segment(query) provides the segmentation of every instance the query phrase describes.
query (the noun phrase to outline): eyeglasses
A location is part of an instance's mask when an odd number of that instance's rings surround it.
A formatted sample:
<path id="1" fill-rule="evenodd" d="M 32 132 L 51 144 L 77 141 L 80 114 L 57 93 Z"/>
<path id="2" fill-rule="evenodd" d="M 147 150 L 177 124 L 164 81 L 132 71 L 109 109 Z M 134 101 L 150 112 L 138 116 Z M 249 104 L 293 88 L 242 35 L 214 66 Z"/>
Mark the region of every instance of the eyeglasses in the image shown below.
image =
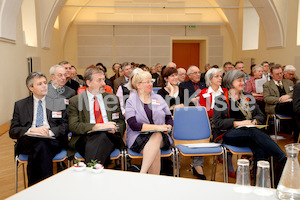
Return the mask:
<path id="1" fill-rule="evenodd" d="M 156 81 L 153 79 L 151 81 L 139 82 L 142 84 L 152 84 Z"/>
<path id="2" fill-rule="evenodd" d="M 198 75 L 196 74 L 201 75 L 201 74 L 200 70 L 199 72 L 194 72 L 189 74 L 196 75 Z"/>

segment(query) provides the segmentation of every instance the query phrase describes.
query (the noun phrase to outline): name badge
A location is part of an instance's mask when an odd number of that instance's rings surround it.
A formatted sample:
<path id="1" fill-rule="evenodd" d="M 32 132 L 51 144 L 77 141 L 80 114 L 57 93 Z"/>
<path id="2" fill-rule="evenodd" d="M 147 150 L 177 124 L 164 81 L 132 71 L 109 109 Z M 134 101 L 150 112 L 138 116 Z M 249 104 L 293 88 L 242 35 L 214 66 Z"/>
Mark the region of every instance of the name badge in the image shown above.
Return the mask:
<path id="1" fill-rule="evenodd" d="M 114 120 L 119 119 L 119 113 L 112 113 L 112 120 Z"/>
<path id="2" fill-rule="evenodd" d="M 293 86 L 289 86 L 289 90 L 292 91 L 293 91 Z"/>
<path id="3" fill-rule="evenodd" d="M 160 100 L 157 100 L 153 99 L 152 102 L 153 105 L 160 105 Z"/>
<path id="4" fill-rule="evenodd" d="M 55 112 L 57 111 L 53 111 L 52 114 L 52 118 L 62 118 L 62 112 L 60 111 Z"/>
<path id="5" fill-rule="evenodd" d="M 67 105 L 69 105 L 69 99 L 64 99 L 64 103 Z"/>
<path id="6" fill-rule="evenodd" d="M 210 94 L 208 93 L 206 93 L 202 95 L 205 99 L 206 98 L 210 97 Z"/>

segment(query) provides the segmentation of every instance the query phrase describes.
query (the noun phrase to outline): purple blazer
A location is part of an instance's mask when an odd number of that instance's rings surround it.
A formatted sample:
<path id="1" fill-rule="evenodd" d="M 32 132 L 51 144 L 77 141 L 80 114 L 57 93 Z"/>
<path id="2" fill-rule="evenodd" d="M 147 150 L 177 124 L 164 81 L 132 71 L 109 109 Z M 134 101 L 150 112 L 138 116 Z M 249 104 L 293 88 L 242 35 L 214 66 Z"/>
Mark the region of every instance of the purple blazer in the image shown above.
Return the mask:
<path id="1" fill-rule="evenodd" d="M 137 122 L 141 123 L 150 124 L 148 118 L 144 109 L 144 106 L 139 97 L 137 92 L 131 92 L 129 97 L 126 103 L 125 110 L 126 116 L 125 116 L 127 121 L 130 118 L 135 116 L 137 121 Z M 152 117 L 155 125 L 161 125 L 165 124 L 165 119 L 166 115 L 171 115 L 171 113 L 167 104 L 163 98 L 159 95 L 152 92 L 151 91 L 152 113 Z M 130 148 L 133 144 L 137 137 L 140 133 L 139 131 L 133 131 L 128 124 L 127 129 L 127 146 Z M 170 136 L 168 135 L 171 145 L 173 142 Z"/>

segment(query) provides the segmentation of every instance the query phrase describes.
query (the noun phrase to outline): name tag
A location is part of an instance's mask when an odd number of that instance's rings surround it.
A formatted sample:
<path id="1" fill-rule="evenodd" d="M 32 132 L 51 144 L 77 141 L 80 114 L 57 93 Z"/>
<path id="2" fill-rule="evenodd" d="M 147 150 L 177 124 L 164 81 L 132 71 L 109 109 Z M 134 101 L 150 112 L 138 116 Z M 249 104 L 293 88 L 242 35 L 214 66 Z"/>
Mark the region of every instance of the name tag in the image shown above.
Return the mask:
<path id="1" fill-rule="evenodd" d="M 289 90 L 292 91 L 293 91 L 293 86 L 289 86 Z"/>
<path id="2" fill-rule="evenodd" d="M 62 118 L 62 112 L 60 111 L 55 112 L 57 111 L 53 111 L 52 114 L 52 118 Z"/>
<path id="3" fill-rule="evenodd" d="M 210 97 L 210 94 L 208 93 L 206 93 L 202 95 L 205 99 L 206 98 Z"/>
<path id="4" fill-rule="evenodd" d="M 64 99 L 64 103 L 67 105 L 69 105 L 69 99 Z"/>
<path id="5" fill-rule="evenodd" d="M 119 119 L 119 113 L 112 113 L 112 120 L 114 120 Z"/>
<path id="6" fill-rule="evenodd" d="M 153 99 L 152 102 L 153 105 L 160 105 L 160 100 L 157 100 Z"/>

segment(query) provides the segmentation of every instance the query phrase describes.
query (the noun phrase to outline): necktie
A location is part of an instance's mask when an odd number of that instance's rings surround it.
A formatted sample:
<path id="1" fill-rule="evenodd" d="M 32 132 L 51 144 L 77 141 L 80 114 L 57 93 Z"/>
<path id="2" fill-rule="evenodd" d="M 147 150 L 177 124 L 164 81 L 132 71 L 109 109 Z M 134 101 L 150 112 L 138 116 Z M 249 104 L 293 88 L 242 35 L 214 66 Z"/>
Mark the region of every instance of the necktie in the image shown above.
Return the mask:
<path id="1" fill-rule="evenodd" d="M 43 125 L 43 111 L 42 102 L 40 99 L 38 102 L 37 112 L 36 123 L 36 127 L 44 126 Z"/>
<path id="2" fill-rule="evenodd" d="M 283 89 L 283 85 L 281 81 L 279 82 L 279 86 L 282 90 Z"/>
<path id="3" fill-rule="evenodd" d="M 99 103 L 96 96 L 94 96 L 94 114 L 96 123 L 103 123 L 103 119 Z"/>

